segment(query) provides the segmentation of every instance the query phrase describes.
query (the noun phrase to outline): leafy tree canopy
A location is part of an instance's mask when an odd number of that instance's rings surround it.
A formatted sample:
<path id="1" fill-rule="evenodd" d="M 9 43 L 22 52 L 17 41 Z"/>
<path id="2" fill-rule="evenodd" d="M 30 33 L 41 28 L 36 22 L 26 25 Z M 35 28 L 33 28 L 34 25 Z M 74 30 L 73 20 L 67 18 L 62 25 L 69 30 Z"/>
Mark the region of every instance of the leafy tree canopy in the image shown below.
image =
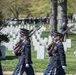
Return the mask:
<path id="1" fill-rule="evenodd" d="M 1 10 L 5 17 L 5 18 L 12 17 L 17 17 L 17 12 L 19 15 L 19 17 L 33 17 L 40 16 L 44 16 L 50 13 L 50 0 L 0 0 L 0 10 Z M 76 0 L 67 0 L 67 5 L 68 11 L 67 9 L 68 13 L 76 13 L 76 7 L 75 9 L 76 1 Z"/>

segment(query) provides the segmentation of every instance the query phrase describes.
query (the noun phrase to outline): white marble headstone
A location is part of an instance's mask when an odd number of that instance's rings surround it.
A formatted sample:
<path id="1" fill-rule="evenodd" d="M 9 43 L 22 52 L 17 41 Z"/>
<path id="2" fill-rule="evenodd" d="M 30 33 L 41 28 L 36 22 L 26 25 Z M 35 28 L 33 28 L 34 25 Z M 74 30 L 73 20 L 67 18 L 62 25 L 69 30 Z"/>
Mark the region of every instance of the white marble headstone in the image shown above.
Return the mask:
<path id="1" fill-rule="evenodd" d="M 71 39 L 66 39 L 67 44 L 67 48 L 71 48 Z"/>
<path id="2" fill-rule="evenodd" d="M 36 42 L 35 46 L 34 44 L 34 49 L 35 51 L 39 50 L 40 45 L 39 42 Z"/>
<path id="3" fill-rule="evenodd" d="M 40 46 L 38 50 L 37 51 L 37 59 L 44 59 L 44 46 Z"/>
<path id="4" fill-rule="evenodd" d="M 67 43 L 65 42 L 63 42 L 64 50 L 66 53 L 67 49 Z"/>
<path id="5" fill-rule="evenodd" d="M 48 43 L 49 45 L 52 41 L 52 40 L 51 36 L 48 36 Z"/>

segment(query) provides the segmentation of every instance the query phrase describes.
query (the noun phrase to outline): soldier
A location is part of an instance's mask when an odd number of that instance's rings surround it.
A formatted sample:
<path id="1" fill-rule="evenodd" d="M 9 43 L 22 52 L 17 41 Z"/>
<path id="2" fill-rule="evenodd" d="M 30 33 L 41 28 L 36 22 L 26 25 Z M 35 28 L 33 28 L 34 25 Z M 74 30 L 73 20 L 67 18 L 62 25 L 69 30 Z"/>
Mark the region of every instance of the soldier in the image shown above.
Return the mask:
<path id="1" fill-rule="evenodd" d="M 18 71 L 14 74 L 12 75 L 18 75 L 19 72 L 20 74 L 21 75 L 22 75 L 25 71 L 27 75 L 35 75 L 34 72 L 33 68 L 31 64 L 32 64 L 31 55 L 31 50 L 30 39 L 28 38 L 29 30 L 25 29 L 21 29 L 20 33 L 21 37 L 21 45 L 20 49 L 21 47 L 20 51 L 21 53 L 20 54 L 19 61 L 16 68 L 17 68 L 16 71 Z"/>
<path id="2" fill-rule="evenodd" d="M 21 55 L 18 55 L 18 62 L 15 69 L 14 70 L 13 74 L 11 75 L 18 75 L 19 73 L 21 64 L 20 63 Z"/>
<path id="3" fill-rule="evenodd" d="M 64 51 L 64 49 L 61 39 L 63 35 L 60 33 L 56 32 L 54 35 L 54 41 L 55 41 L 52 45 L 49 51 L 48 52 L 49 55 L 51 56 L 50 61 L 50 72 L 47 74 L 43 74 L 46 75 L 65 75 L 65 71 L 64 70 L 66 67 L 66 59 Z"/>
<path id="4" fill-rule="evenodd" d="M 2 71 L 1 60 L 0 58 L 0 74 L 1 75 L 3 75 Z M 0 57 L 2 56 L 1 49 L 0 51 Z"/>
<path id="5" fill-rule="evenodd" d="M 44 47 L 49 51 L 53 42 L 54 42 L 54 33 L 52 33 L 51 36 L 52 40 L 51 44 L 49 44 L 48 46 Z M 44 75 L 48 75 L 50 71 L 51 67 L 50 63 L 49 63 L 44 73 Z M 46 56 L 49 56 L 48 52 L 47 51 Z"/>
<path id="6" fill-rule="evenodd" d="M 19 73 L 21 64 L 20 61 L 22 57 L 21 56 L 21 52 L 19 50 L 19 53 L 14 51 L 15 54 L 18 58 L 18 62 L 15 69 L 14 70 L 13 74 L 11 75 L 18 75 Z M 22 41 L 20 36 L 20 41 L 17 43 L 20 43 L 21 45 Z"/>

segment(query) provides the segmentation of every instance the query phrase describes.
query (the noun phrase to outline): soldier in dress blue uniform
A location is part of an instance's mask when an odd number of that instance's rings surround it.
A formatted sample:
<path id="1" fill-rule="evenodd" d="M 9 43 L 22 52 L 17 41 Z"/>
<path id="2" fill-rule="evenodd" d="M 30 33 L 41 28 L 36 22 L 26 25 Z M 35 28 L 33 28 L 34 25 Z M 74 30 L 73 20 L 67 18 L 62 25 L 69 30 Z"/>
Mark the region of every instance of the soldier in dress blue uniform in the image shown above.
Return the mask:
<path id="1" fill-rule="evenodd" d="M 31 55 L 31 48 L 30 39 L 28 37 L 29 31 L 26 29 L 22 29 L 21 36 L 22 34 L 22 41 L 23 41 L 22 45 L 21 56 L 22 56 L 21 61 L 22 68 L 21 71 L 21 75 L 22 75 L 23 71 L 25 71 L 27 75 L 35 75 L 34 72 L 33 68 L 31 64 L 32 64 Z"/>
<path id="2" fill-rule="evenodd" d="M 2 71 L 1 60 L 0 58 L 0 74 L 1 75 L 3 75 Z M 0 51 L 0 57 L 2 56 L 1 49 Z"/>
<path id="3" fill-rule="evenodd" d="M 18 58 L 18 62 L 15 69 L 14 70 L 13 74 L 11 75 L 18 75 L 20 73 L 20 69 L 21 63 L 20 62 L 22 57 L 21 56 L 21 50 L 18 54 L 18 52 L 15 54 Z M 21 39 L 23 37 L 20 37 L 20 40 L 19 43 L 22 44 L 22 40 Z M 20 34 L 21 34 L 21 30 L 20 29 Z M 21 35 L 21 36 L 22 36 L 23 35 Z"/>
<path id="4" fill-rule="evenodd" d="M 56 32 L 54 35 L 54 41 L 55 41 L 52 45 L 50 49 L 48 50 L 48 54 L 51 56 L 50 61 L 50 72 L 47 74 L 45 73 L 44 75 L 65 75 L 65 71 L 64 70 L 66 67 L 66 59 L 63 45 L 61 41 L 61 39 L 63 35 L 60 33 Z"/>
<path id="5" fill-rule="evenodd" d="M 23 29 L 20 30 L 21 40 L 21 51 L 19 52 L 21 52 L 19 57 L 19 61 L 15 70 L 16 72 L 12 74 L 15 75 L 19 75 L 17 74 L 22 75 L 23 75 L 23 74 L 25 71 L 27 75 L 35 75 L 34 72 L 32 65 L 31 52 L 31 48 L 30 39 L 28 38 L 29 30 L 23 28 Z"/>
<path id="6" fill-rule="evenodd" d="M 50 63 L 49 63 L 44 73 L 44 75 L 48 75 L 50 71 L 51 67 Z M 54 41 L 54 33 L 52 33 L 51 36 L 52 40 L 51 45 Z M 51 47 L 50 43 L 49 46 L 45 46 L 45 48 L 49 51 Z M 50 57 L 48 53 L 47 51 L 46 56 L 49 56 Z"/>

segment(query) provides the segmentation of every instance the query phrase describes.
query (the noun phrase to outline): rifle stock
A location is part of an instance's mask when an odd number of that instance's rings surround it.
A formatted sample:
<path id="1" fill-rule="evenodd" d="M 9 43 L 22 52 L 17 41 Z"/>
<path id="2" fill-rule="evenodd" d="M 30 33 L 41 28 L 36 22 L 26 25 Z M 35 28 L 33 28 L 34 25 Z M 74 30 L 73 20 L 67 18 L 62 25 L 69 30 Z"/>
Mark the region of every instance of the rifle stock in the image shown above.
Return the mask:
<path id="1" fill-rule="evenodd" d="M 75 27 L 75 25 L 73 25 L 69 27 L 63 32 L 62 31 L 63 36 L 66 34 L 69 29 L 70 31 L 70 29 Z M 48 46 L 49 47 L 51 47 L 54 43 L 55 42 L 51 42 Z M 49 52 L 50 54 L 51 49 Z"/>
<path id="2" fill-rule="evenodd" d="M 16 56 L 19 54 L 20 54 L 21 44 L 20 40 L 19 42 L 17 42 L 16 46 L 15 44 L 14 52 Z M 29 38 L 38 30 L 43 26 L 38 25 L 40 26 L 36 25 L 38 26 L 36 26 L 32 29 L 29 31 L 29 33 L 28 38 Z"/>

